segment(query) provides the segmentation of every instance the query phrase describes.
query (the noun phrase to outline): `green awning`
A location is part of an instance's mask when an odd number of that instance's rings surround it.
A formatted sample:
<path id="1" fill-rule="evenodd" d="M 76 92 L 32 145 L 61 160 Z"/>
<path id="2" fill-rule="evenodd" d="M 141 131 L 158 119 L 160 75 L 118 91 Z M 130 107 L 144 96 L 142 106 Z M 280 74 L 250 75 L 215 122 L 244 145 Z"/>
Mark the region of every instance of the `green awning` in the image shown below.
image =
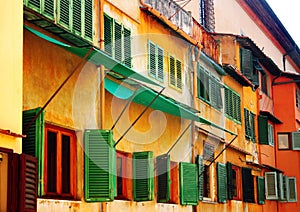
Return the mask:
<path id="1" fill-rule="evenodd" d="M 96 66 L 103 65 L 108 69 L 113 71 L 123 76 L 135 79 L 143 82 L 162 87 L 162 86 L 146 77 L 140 74 L 109 56 L 104 52 L 91 46 L 93 49 L 92 53 L 88 56 L 87 61 L 88 61 L 96 65 Z M 24 28 L 39 37 L 47 41 L 59 46 L 68 51 L 82 58 L 84 57 L 87 52 L 91 49 L 89 48 L 84 48 L 74 47 L 59 41 L 48 36 L 29 27 L 24 25 Z"/>
<path id="2" fill-rule="evenodd" d="M 154 109 L 179 117 L 191 120 L 206 124 L 224 131 L 234 135 L 236 134 L 219 126 L 195 114 L 195 109 L 183 104 L 178 102 L 175 100 L 170 98 L 163 95 L 160 95 L 154 102 L 150 107 Z M 105 77 L 105 86 L 106 90 L 110 92 L 113 95 L 119 98 L 124 99 L 129 99 L 134 93 L 134 91 Z M 144 105 L 145 106 L 149 105 L 158 93 L 154 91 L 143 86 L 139 86 L 135 96 L 132 101 L 138 104 Z"/>

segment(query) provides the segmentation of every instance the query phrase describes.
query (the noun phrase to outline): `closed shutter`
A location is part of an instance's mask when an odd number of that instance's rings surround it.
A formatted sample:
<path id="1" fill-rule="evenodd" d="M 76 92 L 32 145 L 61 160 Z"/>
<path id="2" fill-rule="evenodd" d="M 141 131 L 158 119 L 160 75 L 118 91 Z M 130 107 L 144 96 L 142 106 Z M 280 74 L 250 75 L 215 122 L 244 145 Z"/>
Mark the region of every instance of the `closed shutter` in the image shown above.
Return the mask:
<path id="1" fill-rule="evenodd" d="M 250 118 L 250 114 L 249 109 L 248 111 L 245 107 L 244 109 L 244 113 L 245 129 L 245 137 L 248 139 L 252 138 L 251 137 L 251 131 Z"/>
<path id="2" fill-rule="evenodd" d="M 182 88 L 182 65 L 181 61 L 177 60 L 176 61 L 176 78 L 177 84 L 176 82 L 176 87 L 180 89 Z"/>
<path id="3" fill-rule="evenodd" d="M 157 48 L 157 78 L 162 81 L 164 81 L 164 52 L 162 48 L 158 47 Z"/>
<path id="4" fill-rule="evenodd" d="M 286 201 L 287 199 L 287 177 L 282 175 L 282 173 L 278 173 L 280 174 L 277 174 L 278 190 L 278 194 L 280 201 Z"/>
<path id="5" fill-rule="evenodd" d="M 170 156 L 168 155 L 161 155 L 163 156 L 159 156 L 156 158 L 156 162 L 157 180 L 157 198 L 158 202 L 168 202 L 170 199 L 170 186 L 171 182 L 170 175 Z"/>
<path id="6" fill-rule="evenodd" d="M 262 144 L 269 144 L 268 139 L 268 120 L 267 116 L 260 116 L 262 115 L 258 116 L 258 122 L 259 138 L 259 143 Z"/>
<path id="7" fill-rule="evenodd" d="M 204 172 L 203 161 L 203 157 L 199 155 L 197 155 L 197 159 L 196 159 L 198 167 L 198 186 L 199 196 L 199 200 L 203 200 L 203 178 Z"/>
<path id="8" fill-rule="evenodd" d="M 257 196 L 258 204 L 264 204 L 265 202 L 265 182 L 263 177 L 258 176 L 257 179 Z"/>
<path id="9" fill-rule="evenodd" d="M 84 140 L 85 160 L 84 166 L 85 180 L 84 184 L 85 192 L 85 200 L 88 202 L 93 202 L 110 201 L 114 200 L 114 191 L 115 187 L 113 187 L 114 183 L 114 176 L 116 165 L 112 162 L 116 162 L 114 150 L 115 151 L 113 146 L 114 144 L 112 137 L 112 131 L 106 130 L 86 130 L 84 133 Z"/>
<path id="10" fill-rule="evenodd" d="M 232 111 L 233 109 L 232 110 L 231 98 L 231 94 L 232 94 L 230 90 L 227 88 L 225 88 L 225 114 L 231 117 L 232 115 Z"/>
<path id="11" fill-rule="evenodd" d="M 243 75 L 245 75 L 248 79 L 252 81 L 253 79 L 253 64 L 252 51 L 247 49 L 241 48 L 241 66 Z"/>
<path id="12" fill-rule="evenodd" d="M 216 108 L 217 106 L 217 97 L 218 99 L 217 92 L 217 86 L 218 82 L 213 78 L 210 78 L 210 89 L 211 93 L 210 97 L 211 105 Z"/>
<path id="13" fill-rule="evenodd" d="M 44 180 L 43 182 L 44 176 L 43 178 L 44 172 L 44 118 L 44 112 L 41 112 L 41 113 L 32 124 L 31 124 L 31 123 L 34 118 L 39 112 L 42 108 L 36 108 L 38 109 L 26 110 L 28 111 L 23 111 L 23 133 L 27 137 L 22 139 L 22 149 L 23 153 L 36 157 L 37 157 L 38 161 L 38 177 L 39 181 L 38 188 L 38 195 L 40 196 L 44 195 Z M 31 125 L 29 128 L 29 123 Z"/>
<path id="14" fill-rule="evenodd" d="M 297 195 L 296 182 L 296 178 L 294 177 L 289 177 L 287 178 L 288 188 L 288 193 L 287 198 L 288 202 L 297 202 Z"/>
<path id="15" fill-rule="evenodd" d="M 134 152 L 133 155 L 133 191 L 134 201 L 149 201 L 153 200 L 154 196 L 154 169 L 153 152 Z"/>
<path id="16" fill-rule="evenodd" d="M 70 29 L 70 5 L 71 5 L 69 0 L 59 0 L 58 3 L 58 23 L 65 28 Z"/>
<path id="17" fill-rule="evenodd" d="M 169 58 L 169 81 L 170 85 L 175 86 L 176 86 L 175 75 L 175 58 L 171 56 Z"/>
<path id="18" fill-rule="evenodd" d="M 148 69 L 150 76 L 154 77 L 155 79 L 156 77 L 156 45 L 154 43 L 150 42 L 148 44 L 148 51 L 149 49 L 148 58 Z"/>
<path id="19" fill-rule="evenodd" d="M 84 7 L 84 37 L 90 40 L 91 42 L 93 39 L 93 0 L 85 0 Z"/>
<path id="20" fill-rule="evenodd" d="M 73 23 L 72 25 L 73 31 L 77 34 L 81 35 L 81 30 L 82 32 L 81 28 L 82 22 L 82 1 L 80 0 L 73 0 L 73 11 L 72 9 L 73 14 L 72 17 L 73 15 L 72 23 Z"/>
<path id="21" fill-rule="evenodd" d="M 105 52 L 109 55 L 112 56 L 112 18 L 111 18 L 106 15 L 104 15 L 104 46 L 105 44 L 104 48 Z"/>
<path id="22" fill-rule="evenodd" d="M 252 142 L 256 143 L 254 142 L 256 142 L 256 138 L 255 129 L 256 128 L 255 125 L 255 113 L 254 115 L 251 111 L 250 113 L 251 125 L 251 138 Z"/>
<path id="23" fill-rule="evenodd" d="M 235 108 L 237 116 L 235 117 L 234 117 L 237 121 L 241 122 L 241 100 L 239 95 L 237 94 L 235 94 L 236 98 L 235 104 L 236 102 L 236 108 Z"/>
<path id="24" fill-rule="evenodd" d="M 38 12 L 40 12 L 40 9 L 41 5 L 40 4 L 41 0 L 28 0 L 28 7 Z"/>
<path id="25" fill-rule="evenodd" d="M 124 43 L 123 47 L 124 51 L 124 58 L 123 62 L 127 67 L 131 68 L 132 64 L 131 63 L 132 58 L 131 55 L 131 31 L 125 28 L 124 29 Z"/>
<path id="26" fill-rule="evenodd" d="M 231 200 L 233 199 L 233 176 L 232 163 L 228 162 L 227 162 L 226 166 L 227 170 L 227 185 L 228 195 L 228 199 Z"/>
<path id="27" fill-rule="evenodd" d="M 226 169 L 226 165 L 221 163 L 217 163 L 217 180 L 218 198 L 218 202 L 222 203 L 226 203 L 227 201 L 227 180 Z"/>
<path id="28" fill-rule="evenodd" d="M 52 19 L 53 21 L 54 17 L 54 0 L 44 0 L 44 5 L 42 14 Z"/>
<path id="29" fill-rule="evenodd" d="M 252 169 L 243 167 L 242 170 L 242 176 L 243 194 L 243 198 L 244 202 L 247 202 L 254 203 L 254 184 L 253 177 L 251 173 L 251 170 Z"/>
<path id="30" fill-rule="evenodd" d="M 292 149 L 295 150 L 300 150 L 300 132 L 292 132 Z"/>
<path id="31" fill-rule="evenodd" d="M 123 49 L 122 44 L 122 25 L 118 23 L 115 20 L 114 22 L 114 58 L 120 62 L 122 62 L 122 47 Z"/>
<path id="32" fill-rule="evenodd" d="M 19 164 L 20 164 L 19 191 L 19 211 L 26 212 L 33 212 L 37 211 L 37 188 L 38 176 L 37 178 L 38 170 L 38 163 L 37 158 L 29 155 L 23 154 L 20 155 L 20 160 Z"/>
<path id="33" fill-rule="evenodd" d="M 272 200 L 277 199 L 278 199 L 277 181 L 277 176 L 276 172 L 265 172 L 265 183 L 266 195 L 266 199 Z"/>
<path id="34" fill-rule="evenodd" d="M 196 164 L 193 164 L 184 162 L 180 162 L 179 166 L 180 180 L 180 201 L 182 205 L 197 205 L 198 203 L 199 196 L 198 189 L 198 169 Z"/>

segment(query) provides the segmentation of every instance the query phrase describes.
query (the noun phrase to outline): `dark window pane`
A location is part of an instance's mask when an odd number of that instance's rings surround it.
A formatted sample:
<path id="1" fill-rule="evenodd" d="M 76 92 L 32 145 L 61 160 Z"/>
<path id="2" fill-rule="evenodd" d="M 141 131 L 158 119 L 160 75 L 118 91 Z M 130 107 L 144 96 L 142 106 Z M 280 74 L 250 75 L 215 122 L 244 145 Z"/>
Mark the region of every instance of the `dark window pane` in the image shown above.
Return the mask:
<path id="1" fill-rule="evenodd" d="M 66 135 L 62 135 L 62 193 L 70 193 L 70 137 Z"/>
<path id="2" fill-rule="evenodd" d="M 203 180 L 203 196 L 206 197 L 210 197 L 210 178 L 209 167 L 208 165 L 204 165 Z"/>
<path id="3" fill-rule="evenodd" d="M 232 170 L 232 194 L 235 198 L 237 195 L 237 175 L 236 170 Z"/>
<path id="4" fill-rule="evenodd" d="M 122 157 L 117 157 L 117 196 L 123 196 L 122 188 L 123 186 L 123 181 L 122 183 L 123 179 L 122 174 L 123 174 L 122 171 Z"/>
<path id="5" fill-rule="evenodd" d="M 47 131 L 47 139 L 48 137 L 47 144 L 47 186 L 47 192 L 56 192 L 56 162 L 57 150 L 56 152 L 57 146 L 57 134 L 54 132 Z"/>

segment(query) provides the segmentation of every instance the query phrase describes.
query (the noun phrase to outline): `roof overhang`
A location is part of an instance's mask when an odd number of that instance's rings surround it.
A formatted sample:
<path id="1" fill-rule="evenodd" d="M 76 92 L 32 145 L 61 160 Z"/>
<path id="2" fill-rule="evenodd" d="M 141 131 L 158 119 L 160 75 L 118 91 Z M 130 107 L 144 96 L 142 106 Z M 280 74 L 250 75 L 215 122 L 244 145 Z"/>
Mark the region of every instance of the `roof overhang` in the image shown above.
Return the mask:
<path id="1" fill-rule="evenodd" d="M 268 111 L 260 111 L 260 115 L 267 116 L 270 121 L 276 124 L 282 124 L 283 122 L 276 117 L 276 116 L 272 114 Z"/>
<path id="2" fill-rule="evenodd" d="M 243 86 L 249 86 L 253 88 L 256 86 L 246 77 L 234 66 L 229 64 L 223 64 L 223 67 L 226 72 L 233 78 Z"/>

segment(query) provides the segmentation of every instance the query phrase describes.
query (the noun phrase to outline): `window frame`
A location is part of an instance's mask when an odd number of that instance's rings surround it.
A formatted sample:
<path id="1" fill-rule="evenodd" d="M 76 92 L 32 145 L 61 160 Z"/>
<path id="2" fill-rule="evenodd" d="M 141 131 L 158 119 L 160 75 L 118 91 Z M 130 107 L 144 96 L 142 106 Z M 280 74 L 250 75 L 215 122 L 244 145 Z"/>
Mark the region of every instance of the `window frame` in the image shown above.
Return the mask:
<path id="1" fill-rule="evenodd" d="M 277 200 L 278 198 L 278 190 L 277 173 L 275 172 L 265 172 L 265 178 L 264 176 L 265 180 L 265 189 L 266 199 L 269 200 Z M 269 175 L 274 176 L 274 180 L 274 185 L 268 185 L 271 183 L 273 183 L 273 182 L 269 182 L 269 181 L 267 176 Z M 273 188 L 275 193 L 274 195 L 270 195 L 269 192 L 268 188 L 270 187 Z"/>
<path id="2" fill-rule="evenodd" d="M 261 83 L 261 90 L 265 95 L 269 96 L 269 76 L 265 73 L 263 74 L 261 74 L 261 81 L 260 79 Z"/>
<path id="3" fill-rule="evenodd" d="M 77 140 L 76 136 L 75 131 L 54 125 L 45 123 L 45 127 L 44 152 L 44 188 L 45 196 L 68 198 L 74 199 L 76 196 L 76 188 L 77 190 L 76 183 L 76 151 Z M 56 192 L 50 192 L 46 189 L 48 189 L 48 169 L 47 171 L 48 165 L 48 132 L 56 133 L 56 151 L 57 149 L 56 156 Z M 66 135 L 66 136 L 70 137 L 70 165 L 69 163 L 70 169 L 70 193 L 62 193 L 62 180 L 60 174 L 62 173 L 62 169 L 61 165 L 62 161 L 62 135 Z"/>
<path id="4" fill-rule="evenodd" d="M 236 174 L 236 182 L 235 186 L 236 190 L 236 195 L 234 195 L 232 196 L 233 200 L 241 200 L 242 198 L 242 187 L 241 183 L 242 179 L 241 174 L 241 168 L 237 166 L 232 164 L 232 172 L 233 170 Z"/>
<path id="5" fill-rule="evenodd" d="M 203 200 L 206 200 L 211 201 L 213 198 L 213 187 L 212 189 L 213 175 L 212 171 L 213 167 L 211 163 L 211 165 L 208 165 L 208 162 L 204 161 L 203 162 L 203 195 Z"/>
<path id="6" fill-rule="evenodd" d="M 131 200 L 132 198 L 131 192 L 132 190 L 132 186 L 131 175 L 132 171 L 131 154 L 129 153 L 117 150 L 116 153 L 116 194 L 115 199 L 118 200 Z M 119 161 L 118 158 L 121 158 L 122 160 L 122 165 L 121 163 L 122 170 L 121 177 L 119 176 L 118 169 L 118 165 Z M 120 179 L 122 183 L 121 194 L 119 194 L 118 185 L 119 187 L 119 181 Z M 124 168 L 125 166 L 125 170 Z"/>
<path id="7" fill-rule="evenodd" d="M 277 134 L 277 140 L 278 150 L 290 150 L 292 146 L 292 137 L 291 133 L 279 132 Z M 281 139 L 279 137 L 280 135 L 284 135 L 288 136 L 287 147 L 285 148 L 280 147 L 280 143 Z"/>
<path id="8" fill-rule="evenodd" d="M 297 193 L 296 178 L 294 177 L 287 177 L 287 188 L 288 186 L 287 195 L 287 201 L 290 202 L 297 202 Z M 294 193 L 295 191 L 294 195 L 296 197 L 292 199 L 290 196 L 291 196 L 291 188 L 290 181 L 294 181 L 293 186 L 292 184 L 293 188 Z"/>
<path id="9" fill-rule="evenodd" d="M 255 114 L 251 112 L 251 111 L 246 108 L 244 108 L 244 122 L 245 128 L 244 126 L 245 132 L 245 138 L 248 140 L 250 140 L 255 143 L 256 142 L 255 137 L 256 137 L 255 132 Z"/>
<path id="10" fill-rule="evenodd" d="M 183 63 L 178 59 L 174 56 L 173 55 L 169 55 L 168 58 L 168 76 L 169 80 L 168 82 L 169 86 L 179 91 L 182 91 L 183 87 L 183 74 L 184 72 L 183 67 Z M 171 77 L 172 79 L 171 72 L 171 58 L 175 59 L 174 60 L 174 86 L 171 82 Z M 181 71 L 180 69 L 180 73 L 178 76 L 178 70 L 177 63 L 180 63 Z M 180 74 L 181 79 L 179 84 L 178 77 Z"/>

